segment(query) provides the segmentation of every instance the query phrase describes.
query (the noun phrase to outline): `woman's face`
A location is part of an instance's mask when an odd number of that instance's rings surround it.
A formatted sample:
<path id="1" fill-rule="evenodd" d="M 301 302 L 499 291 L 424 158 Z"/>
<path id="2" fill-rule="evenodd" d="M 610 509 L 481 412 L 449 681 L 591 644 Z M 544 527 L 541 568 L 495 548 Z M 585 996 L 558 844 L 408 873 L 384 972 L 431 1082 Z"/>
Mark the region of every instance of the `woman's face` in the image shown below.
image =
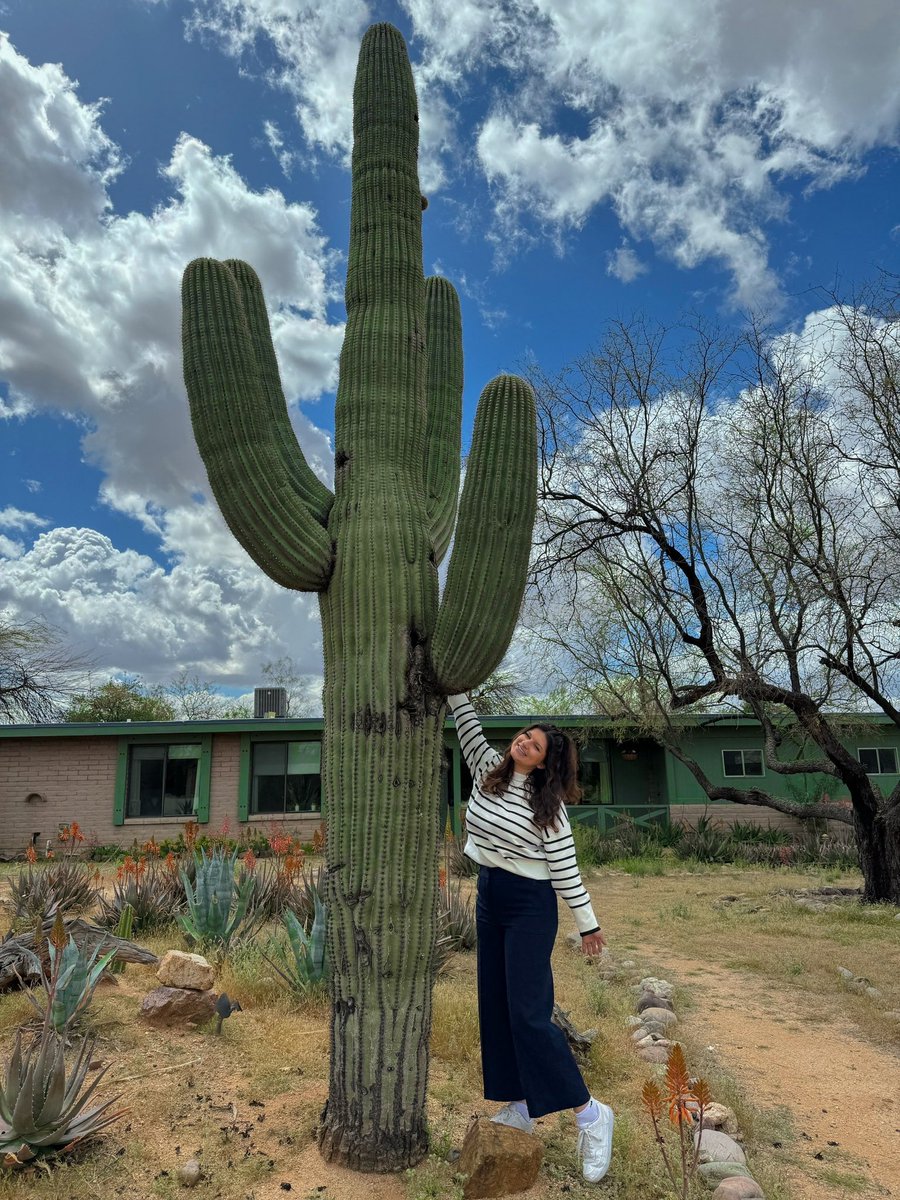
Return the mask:
<path id="1" fill-rule="evenodd" d="M 516 770 L 523 773 L 528 773 L 543 763 L 547 754 L 548 740 L 546 734 L 538 728 L 534 728 L 525 731 L 517 736 L 511 744 L 510 751 Z"/>

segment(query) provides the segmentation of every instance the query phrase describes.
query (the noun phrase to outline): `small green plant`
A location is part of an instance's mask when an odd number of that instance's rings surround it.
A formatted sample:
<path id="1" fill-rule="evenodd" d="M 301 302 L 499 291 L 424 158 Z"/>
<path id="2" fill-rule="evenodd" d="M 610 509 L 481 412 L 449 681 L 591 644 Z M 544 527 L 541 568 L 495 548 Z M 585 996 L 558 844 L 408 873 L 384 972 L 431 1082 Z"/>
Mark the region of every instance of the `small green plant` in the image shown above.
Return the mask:
<path id="1" fill-rule="evenodd" d="M 698 1165 L 704 1114 L 711 1101 L 708 1085 L 703 1079 L 691 1080 L 682 1048 L 676 1042 L 669 1052 L 663 1089 L 653 1080 L 646 1080 L 642 1089 L 642 1101 L 652 1123 L 654 1133 L 673 1191 L 683 1200 L 688 1200 Z M 677 1158 L 663 1133 L 664 1110 L 677 1130 Z"/>
<path id="2" fill-rule="evenodd" d="M 406 1180 L 407 1200 L 464 1200 L 464 1190 L 465 1176 L 453 1172 L 452 1167 L 433 1153 L 420 1166 L 406 1170 Z"/>
<path id="3" fill-rule="evenodd" d="M 282 915 L 288 939 L 288 947 L 273 940 L 270 944 L 270 953 L 263 954 L 271 966 L 296 994 L 303 996 L 323 990 L 327 981 L 328 965 L 325 940 L 327 916 L 326 906 L 317 893 L 314 898 L 315 914 L 310 933 L 306 931 L 295 913 L 289 910 Z"/>
<path id="4" fill-rule="evenodd" d="M 193 885 L 184 869 L 180 873 L 189 912 L 179 918 L 190 943 L 203 944 L 215 943 L 225 952 L 244 919 L 255 887 L 255 880 L 249 876 L 237 884 L 235 877 L 236 849 L 229 856 L 219 847 L 208 856 L 204 848 L 196 858 L 196 877 Z"/>
<path id="5" fill-rule="evenodd" d="M 52 1026 L 48 1013 L 40 1034 L 26 1051 L 22 1047 L 22 1031 L 17 1033 L 13 1051 L 0 1087 L 0 1154 L 6 1168 L 27 1164 L 40 1153 L 67 1150 L 119 1119 L 127 1110 L 109 1111 L 117 1096 L 91 1108 L 86 1107 L 108 1069 L 103 1066 L 83 1093 L 82 1089 L 93 1058 L 94 1041 L 83 1042 L 71 1073 L 66 1070 L 64 1040 Z"/>
<path id="6" fill-rule="evenodd" d="M 115 936 L 128 941 L 132 937 L 134 918 L 134 911 L 130 904 L 126 904 L 122 911 L 119 922 L 115 930 Z M 120 974 L 124 972 L 125 963 L 116 957 L 111 963 L 109 968 L 112 974 Z"/>
<path id="7" fill-rule="evenodd" d="M 461 883 L 443 882 L 439 888 L 440 918 L 440 935 L 449 939 L 449 951 L 471 951 L 477 946 L 477 929 L 475 913 L 471 900 L 462 894 Z"/>
<path id="8" fill-rule="evenodd" d="M 464 853 L 466 837 L 454 835 L 447 840 L 446 847 L 450 874 L 458 878 L 471 878 L 478 874 L 479 867 L 477 863 Z"/>
<path id="9" fill-rule="evenodd" d="M 101 957 L 102 941 L 90 951 L 79 947 L 71 936 L 67 939 L 61 914 L 57 914 L 48 942 L 48 950 L 50 966 L 49 975 L 41 965 L 41 976 L 46 995 L 46 1005 L 43 1009 L 29 994 L 29 998 L 38 1011 L 48 1020 L 55 1031 L 62 1033 L 84 1012 L 90 1003 L 100 977 L 115 955 L 114 949 Z"/>
<path id="10" fill-rule="evenodd" d="M 16 879 L 10 881 L 10 893 L 16 916 L 43 919 L 56 911 L 75 912 L 90 908 L 96 900 L 96 893 L 86 866 L 74 855 L 85 838 L 76 821 L 61 828 L 58 839 L 63 846 L 62 857 L 57 859 L 53 850 L 47 849 L 45 863 L 39 864 L 37 854 L 33 846 L 29 846 L 25 854 L 27 866 L 20 871 Z"/>

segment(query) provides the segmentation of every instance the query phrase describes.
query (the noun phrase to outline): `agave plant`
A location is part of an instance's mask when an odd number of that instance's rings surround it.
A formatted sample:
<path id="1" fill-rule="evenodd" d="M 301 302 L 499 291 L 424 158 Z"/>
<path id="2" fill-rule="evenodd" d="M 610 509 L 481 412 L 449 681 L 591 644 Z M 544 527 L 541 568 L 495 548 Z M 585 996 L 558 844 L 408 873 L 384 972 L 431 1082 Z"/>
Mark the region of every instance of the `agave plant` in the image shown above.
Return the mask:
<path id="1" fill-rule="evenodd" d="M 30 862 L 9 884 L 11 902 L 17 917 L 44 918 L 55 909 L 65 912 L 75 912 L 89 908 L 95 903 L 96 895 L 88 870 L 82 862 L 67 857 L 51 863 L 35 865 Z"/>
<path id="2" fill-rule="evenodd" d="M 276 959 L 266 953 L 266 959 L 277 973 L 284 979 L 292 990 L 303 995 L 324 987 L 327 979 L 328 965 L 325 942 L 327 908 L 316 890 L 313 894 L 315 914 L 309 934 L 295 913 L 289 910 L 284 912 L 283 919 L 288 936 L 289 952 L 282 945 L 278 945 Z"/>
<path id="3" fill-rule="evenodd" d="M 215 849 L 209 857 L 203 849 L 196 861 L 196 877 L 193 885 L 184 870 L 180 872 L 189 911 L 180 920 L 190 940 L 199 943 L 217 943 L 224 951 L 244 919 L 256 885 L 251 873 L 237 883 L 235 879 L 236 849 L 228 858 L 222 849 Z"/>
<path id="4" fill-rule="evenodd" d="M 82 1043 L 71 1074 L 66 1071 L 64 1042 L 47 1018 L 40 1035 L 27 1050 L 23 1050 L 21 1030 L 17 1036 L 4 1078 L 0 1083 L 0 1151 L 5 1166 L 13 1167 L 27 1163 L 41 1151 L 68 1149 L 106 1127 L 123 1115 L 127 1109 L 109 1112 L 118 1095 L 92 1108 L 86 1107 L 108 1068 L 102 1068 L 82 1093 L 82 1088 L 91 1063 L 94 1047 L 93 1040 Z"/>
<path id="5" fill-rule="evenodd" d="M 454 951 L 472 951 L 477 943 L 477 928 L 475 914 L 471 900 L 462 894 L 461 882 L 454 884 L 448 882 L 441 885 L 439 889 L 440 913 L 440 928 L 442 936 L 449 940 L 449 948 Z"/>
<path id="6" fill-rule="evenodd" d="M 63 1032 L 89 1006 L 101 975 L 115 956 L 115 949 L 100 957 L 102 941 L 90 949 L 78 946 L 73 937 L 67 939 L 61 914 L 57 913 L 53 928 L 47 943 L 49 958 L 49 972 L 45 967 L 45 963 L 39 959 L 42 983 L 46 994 L 46 1005 L 44 1009 L 28 994 L 33 1005 L 57 1032 Z"/>

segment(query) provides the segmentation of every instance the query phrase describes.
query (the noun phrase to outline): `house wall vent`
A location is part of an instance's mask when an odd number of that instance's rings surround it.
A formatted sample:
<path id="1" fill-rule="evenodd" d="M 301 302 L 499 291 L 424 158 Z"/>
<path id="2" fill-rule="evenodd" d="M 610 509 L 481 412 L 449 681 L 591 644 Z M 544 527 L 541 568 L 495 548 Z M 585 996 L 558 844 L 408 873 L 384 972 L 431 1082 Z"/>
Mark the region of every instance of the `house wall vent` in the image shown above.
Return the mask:
<path id="1" fill-rule="evenodd" d="M 287 692 L 285 688 L 281 687 L 268 688 L 264 687 L 256 687 L 254 691 L 254 718 L 286 717 L 287 713 Z"/>

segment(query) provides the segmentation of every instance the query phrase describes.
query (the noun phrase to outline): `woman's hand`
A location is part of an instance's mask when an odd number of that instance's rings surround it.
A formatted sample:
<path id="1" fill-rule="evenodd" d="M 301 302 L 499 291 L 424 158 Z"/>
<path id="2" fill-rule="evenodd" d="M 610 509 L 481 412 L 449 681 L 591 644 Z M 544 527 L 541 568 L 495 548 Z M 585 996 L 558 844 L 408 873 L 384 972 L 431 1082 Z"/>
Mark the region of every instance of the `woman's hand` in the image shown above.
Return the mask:
<path id="1" fill-rule="evenodd" d="M 603 949 L 606 947 L 606 940 L 601 930 L 597 930 L 582 937 L 582 950 L 585 955 L 592 957 L 602 954 Z"/>

